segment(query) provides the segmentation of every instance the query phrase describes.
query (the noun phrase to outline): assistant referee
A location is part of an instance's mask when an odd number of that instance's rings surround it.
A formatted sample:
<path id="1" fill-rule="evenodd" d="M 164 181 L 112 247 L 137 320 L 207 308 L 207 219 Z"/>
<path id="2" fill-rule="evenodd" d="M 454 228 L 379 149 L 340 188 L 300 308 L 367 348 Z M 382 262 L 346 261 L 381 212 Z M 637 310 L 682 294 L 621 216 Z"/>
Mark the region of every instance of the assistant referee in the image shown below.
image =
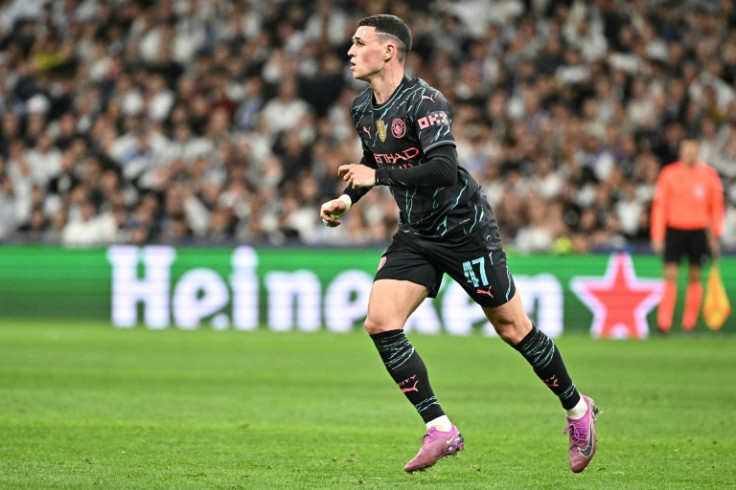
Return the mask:
<path id="1" fill-rule="evenodd" d="M 663 254 L 665 286 L 657 317 L 658 327 L 662 333 L 668 333 L 671 328 L 677 296 L 677 281 L 681 259 L 686 256 L 689 262 L 688 283 L 682 322 L 683 329 L 689 332 L 695 328 L 703 296 L 702 268 L 712 256 L 716 256 L 720 253 L 719 239 L 723 232 L 724 212 L 723 189 L 718 173 L 705 163 L 698 161 L 699 142 L 688 138 L 681 143 L 679 160 L 664 167 L 658 178 L 651 213 L 651 239 L 654 252 Z"/>

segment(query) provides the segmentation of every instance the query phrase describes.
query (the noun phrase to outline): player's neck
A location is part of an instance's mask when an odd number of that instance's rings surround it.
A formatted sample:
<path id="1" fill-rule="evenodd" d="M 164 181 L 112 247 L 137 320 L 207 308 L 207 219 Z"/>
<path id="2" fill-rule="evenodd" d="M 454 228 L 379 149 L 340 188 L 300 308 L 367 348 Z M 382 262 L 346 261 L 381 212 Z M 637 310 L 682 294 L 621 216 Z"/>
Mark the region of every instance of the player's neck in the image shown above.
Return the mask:
<path id="1" fill-rule="evenodd" d="M 373 92 L 376 103 L 380 105 L 388 101 L 391 96 L 403 80 L 404 74 L 403 66 L 397 63 L 392 62 L 381 71 L 378 76 L 371 80 L 369 84 Z"/>

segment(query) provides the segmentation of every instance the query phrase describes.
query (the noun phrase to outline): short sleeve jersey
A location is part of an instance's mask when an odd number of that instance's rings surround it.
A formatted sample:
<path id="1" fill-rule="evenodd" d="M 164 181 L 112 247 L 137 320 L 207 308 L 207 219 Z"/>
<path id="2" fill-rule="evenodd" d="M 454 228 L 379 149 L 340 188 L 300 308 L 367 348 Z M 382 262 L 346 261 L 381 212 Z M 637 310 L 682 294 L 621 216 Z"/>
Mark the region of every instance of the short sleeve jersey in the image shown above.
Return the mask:
<path id="1" fill-rule="evenodd" d="M 451 110 L 448 102 L 441 92 L 435 89 L 419 78 L 405 78 L 386 103 L 378 105 L 374 103 L 372 90 L 368 88 L 358 95 L 351 106 L 352 121 L 360 137 L 364 153 L 363 163 L 378 168 L 383 167 L 406 168 L 426 164 L 428 151 L 442 145 L 456 145 L 451 129 Z M 400 212 L 400 231 L 430 240 L 464 239 L 475 233 L 482 233 L 487 242 L 500 244 L 497 225 L 489 204 L 482 194 L 479 184 L 466 170 L 458 165 L 456 184 L 449 186 L 431 185 L 409 186 L 389 185 L 390 190 L 398 205 Z"/>

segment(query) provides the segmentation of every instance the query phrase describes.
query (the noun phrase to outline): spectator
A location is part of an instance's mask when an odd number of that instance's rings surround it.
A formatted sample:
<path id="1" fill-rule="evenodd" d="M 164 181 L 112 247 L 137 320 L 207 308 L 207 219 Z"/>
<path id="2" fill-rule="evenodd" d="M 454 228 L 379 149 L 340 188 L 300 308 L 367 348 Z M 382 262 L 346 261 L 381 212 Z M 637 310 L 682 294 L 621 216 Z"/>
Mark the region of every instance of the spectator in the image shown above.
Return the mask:
<path id="1" fill-rule="evenodd" d="M 292 129 L 298 127 L 301 123 L 304 117 L 309 111 L 308 104 L 304 101 L 298 98 L 297 91 L 297 83 L 293 78 L 280 82 L 277 96 L 265 105 L 261 114 L 271 136 L 274 137 L 279 133 L 287 129 Z"/>
<path id="2" fill-rule="evenodd" d="M 106 216 L 98 216 L 93 203 L 88 199 L 83 199 L 79 205 L 77 216 L 66 224 L 62 231 L 61 240 L 64 245 L 77 246 L 88 246 L 98 244 L 102 244 L 113 243 L 117 237 L 116 234 L 117 230 L 115 222 L 110 219 Z"/>
<path id="3" fill-rule="evenodd" d="M 315 2 L 311 11 L 295 0 L 276 2 L 154 2 L 145 8 L 138 2 L 45 2 L 15 1 L 0 6 L 0 131 L 2 236 L 10 239 L 33 224 L 47 228 L 34 236 L 52 240 L 80 213 L 76 188 L 83 187 L 99 215 L 109 215 L 117 224 L 116 240 L 138 243 L 208 240 L 243 240 L 254 243 L 285 239 L 284 224 L 308 203 L 303 197 L 286 195 L 309 174 L 322 195 L 334 195 L 336 165 L 360 159 L 361 149 L 349 121 L 348 104 L 363 87 L 342 68 L 356 19 L 380 11 L 404 16 L 414 28 L 415 48 L 406 61 L 407 74 L 421 77 L 443 91 L 454 108 L 458 156 L 485 188 L 511 244 L 535 216 L 526 204 L 539 199 L 548 209 L 561 208 L 570 251 L 581 251 L 625 240 L 630 248 L 648 243 L 648 215 L 660 166 L 674 160 L 683 138 L 698 136 L 704 159 L 720 173 L 726 195 L 726 227 L 736 215 L 736 47 L 727 22 L 732 15 L 725 5 L 695 13 L 676 2 L 527 2 L 516 0 L 489 2 Z M 357 243 L 387 240 L 396 225 L 395 209 L 378 199 L 334 236 Z M 597 203 L 591 217 L 598 186 L 615 184 L 622 190 Z M 328 235 L 303 231 L 289 235 L 295 240 L 319 243 Z M 114 180 L 123 192 L 109 192 Z M 724 246 L 735 240 L 725 233 Z M 231 170 L 243 166 L 240 178 Z"/>

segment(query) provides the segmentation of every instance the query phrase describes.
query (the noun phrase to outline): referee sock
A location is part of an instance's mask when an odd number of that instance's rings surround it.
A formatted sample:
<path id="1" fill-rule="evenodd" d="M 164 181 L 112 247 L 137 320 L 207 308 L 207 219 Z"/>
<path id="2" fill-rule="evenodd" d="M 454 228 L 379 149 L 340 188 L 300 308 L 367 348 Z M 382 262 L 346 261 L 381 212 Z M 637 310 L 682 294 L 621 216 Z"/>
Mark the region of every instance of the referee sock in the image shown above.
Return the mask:
<path id="1" fill-rule="evenodd" d="M 677 298 L 677 286 L 676 282 L 669 281 L 665 281 L 664 293 L 659 305 L 657 313 L 657 323 L 660 330 L 664 332 L 669 332 L 672 323 L 675 305 Z"/>
<path id="2" fill-rule="evenodd" d="M 445 414 L 435 396 L 429 382 L 426 366 L 419 355 L 404 334 L 403 330 L 397 329 L 370 335 L 388 372 L 407 398 L 414 406 L 426 424 L 440 417 Z"/>
<path id="3" fill-rule="evenodd" d="M 699 282 L 690 282 L 687 287 L 682 321 L 682 325 L 685 331 L 691 331 L 695 328 L 703 298 L 703 285 Z"/>
<path id="4" fill-rule="evenodd" d="M 530 364 L 537 375 L 558 397 L 564 409 L 569 411 L 575 408 L 582 398 L 568 374 L 560 353 L 553 341 L 544 333 L 533 326 L 531 331 L 518 343 L 514 346 Z"/>

